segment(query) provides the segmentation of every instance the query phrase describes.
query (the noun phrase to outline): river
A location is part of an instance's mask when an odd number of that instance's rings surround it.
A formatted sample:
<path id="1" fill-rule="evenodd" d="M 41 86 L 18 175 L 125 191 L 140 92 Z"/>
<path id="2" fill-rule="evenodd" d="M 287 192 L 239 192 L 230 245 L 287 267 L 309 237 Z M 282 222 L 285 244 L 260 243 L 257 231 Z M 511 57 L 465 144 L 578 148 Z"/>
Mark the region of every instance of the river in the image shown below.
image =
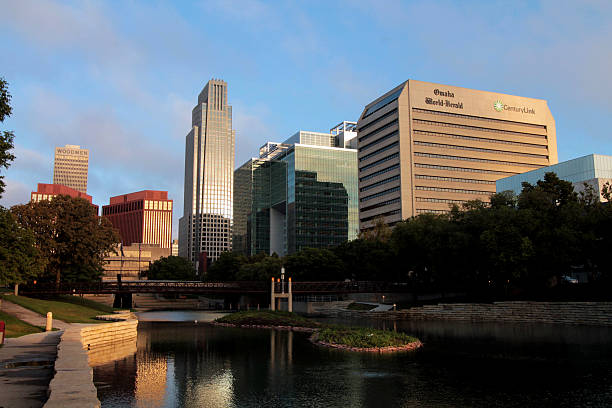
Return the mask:
<path id="1" fill-rule="evenodd" d="M 103 407 L 389 407 L 612 407 L 612 329 L 574 326 L 440 322 L 396 322 L 327 320 L 331 322 L 371 326 L 404 331 L 416 335 L 425 343 L 418 351 L 395 354 L 359 354 L 317 347 L 309 342 L 307 334 L 282 331 L 240 329 L 213 327 L 204 323 L 220 315 L 204 312 L 153 312 L 139 314 L 137 349 L 135 354 L 94 367 L 94 381 Z"/>

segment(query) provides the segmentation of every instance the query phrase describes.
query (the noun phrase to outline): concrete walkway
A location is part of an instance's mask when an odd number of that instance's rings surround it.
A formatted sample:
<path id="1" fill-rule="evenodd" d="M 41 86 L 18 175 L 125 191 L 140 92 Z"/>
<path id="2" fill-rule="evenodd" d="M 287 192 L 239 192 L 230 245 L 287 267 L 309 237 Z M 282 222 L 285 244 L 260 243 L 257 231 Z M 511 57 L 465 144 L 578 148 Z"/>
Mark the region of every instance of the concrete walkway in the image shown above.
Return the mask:
<path id="1" fill-rule="evenodd" d="M 57 346 L 63 331 L 37 333 L 16 338 L 6 339 L 4 346 L 0 348 L 0 408 L 27 408 L 42 407 L 47 398 L 47 392 L 49 384 L 54 374 L 54 364 L 57 354 Z"/>
<path id="2" fill-rule="evenodd" d="M 12 315 L 25 322 L 37 326 L 41 326 L 44 328 L 46 325 L 46 316 L 42 316 L 39 314 L 16 304 L 5 300 L 2 300 L 0 304 L 0 310 L 8 314 Z M 70 327 L 70 324 L 57 319 L 53 319 L 53 327 L 62 330 Z"/>

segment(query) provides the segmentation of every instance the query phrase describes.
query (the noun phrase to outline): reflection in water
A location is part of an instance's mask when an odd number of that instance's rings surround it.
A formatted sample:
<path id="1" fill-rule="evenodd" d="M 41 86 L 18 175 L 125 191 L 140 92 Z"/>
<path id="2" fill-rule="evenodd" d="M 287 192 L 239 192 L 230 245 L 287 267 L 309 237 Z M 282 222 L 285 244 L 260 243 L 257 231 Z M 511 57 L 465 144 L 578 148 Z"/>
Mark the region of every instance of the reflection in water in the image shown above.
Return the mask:
<path id="1" fill-rule="evenodd" d="M 416 333 L 426 345 L 416 352 L 387 355 L 357 354 L 313 346 L 308 340 L 308 334 L 268 330 L 247 330 L 215 327 L 187 322 L 140 322 L 138 333 L 138 353 L 130 357 L 94 368 L 94 378 L 103 407 L 287 407 L 291 406 L 328 407 L 471 407 L 580 406 L 603 407 L 612 405 L 612 329 L 559 326 L 500 325 L 453 322 L 395 322 L 395 328 Z M 349 323 L 393 327 L 394 322 L 358 321 Z"/>

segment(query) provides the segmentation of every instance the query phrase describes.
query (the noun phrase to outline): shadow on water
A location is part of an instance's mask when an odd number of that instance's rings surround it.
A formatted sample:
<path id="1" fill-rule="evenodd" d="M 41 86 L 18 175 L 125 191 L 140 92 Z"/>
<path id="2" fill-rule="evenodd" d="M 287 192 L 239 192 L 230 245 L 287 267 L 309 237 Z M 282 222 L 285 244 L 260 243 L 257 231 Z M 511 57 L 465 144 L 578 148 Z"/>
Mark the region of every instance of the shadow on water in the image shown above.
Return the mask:
<path id="1" fill-rule="evenodd" d="M 419 322 L 343 321 L 332 322 L 390 328 L 413 333 L 424 341 L 425 347 L 415 352 L 382 355 L 376 354 L 357 354 L 317 347 L 308 342 L 308 334 L 268 330 L 246 330 L 216 327 L 190 322 L 163 322 L 151 321 L 138 323 L 137 354 L 94 368 L 94 378 L 103 407 L 292 407 L 516 407 L 537 406 L 541 407 L 612 406 L 612 330 L 586 327 L 478 324 L 446 322 Z"/>

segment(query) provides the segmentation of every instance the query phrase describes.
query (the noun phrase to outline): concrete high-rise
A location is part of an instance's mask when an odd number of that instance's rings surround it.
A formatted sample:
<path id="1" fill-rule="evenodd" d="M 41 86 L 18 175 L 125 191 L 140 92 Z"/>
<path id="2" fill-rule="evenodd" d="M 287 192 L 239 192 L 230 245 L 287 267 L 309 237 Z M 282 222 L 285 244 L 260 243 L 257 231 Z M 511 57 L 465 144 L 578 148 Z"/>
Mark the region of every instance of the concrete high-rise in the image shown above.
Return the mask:
<path id="1" fill-rule="evenodd" d="M 216 79 L 211 79 L 198 96 L 198 103 L 192 111 L 192 128 L 186 138 L 184 193 L 184 209 L 183 216 L 179 221 L 179 255 L 197 263 L 199 271 L 205 271 L 207 262 L 216 260 L 221 253 L 232 249 L 233 191 L 235 132 L 232 128 L 232 108 L 228 102 L 228 91 L 226 82 Z"/>
<path id="2" fill-rule="evenodd" d="M 89 149 L 82 149 L 77 145 L 66 145 L 63 147 L 55 147 L 55 154 L 53 180 L 53 184 L 60 184 L 66 186 L 83 193 L 87 193 Z"/>
<path id="3" fill-rule="evenodd" d="M 380 217 L 389 225 L 424 212 L 447 213 L 452 204 L 460 205 L 469 200 L 479 199 L 486 202 L 496 190 L 496 180 L 557 163 L 557 152 L 555 122 L 545 100 L 528 98 L 424 82 L 408 80 L 365 106 L 357 126 L 358 146 L 360 230 L 373 227 L 374 220 Z"/>

